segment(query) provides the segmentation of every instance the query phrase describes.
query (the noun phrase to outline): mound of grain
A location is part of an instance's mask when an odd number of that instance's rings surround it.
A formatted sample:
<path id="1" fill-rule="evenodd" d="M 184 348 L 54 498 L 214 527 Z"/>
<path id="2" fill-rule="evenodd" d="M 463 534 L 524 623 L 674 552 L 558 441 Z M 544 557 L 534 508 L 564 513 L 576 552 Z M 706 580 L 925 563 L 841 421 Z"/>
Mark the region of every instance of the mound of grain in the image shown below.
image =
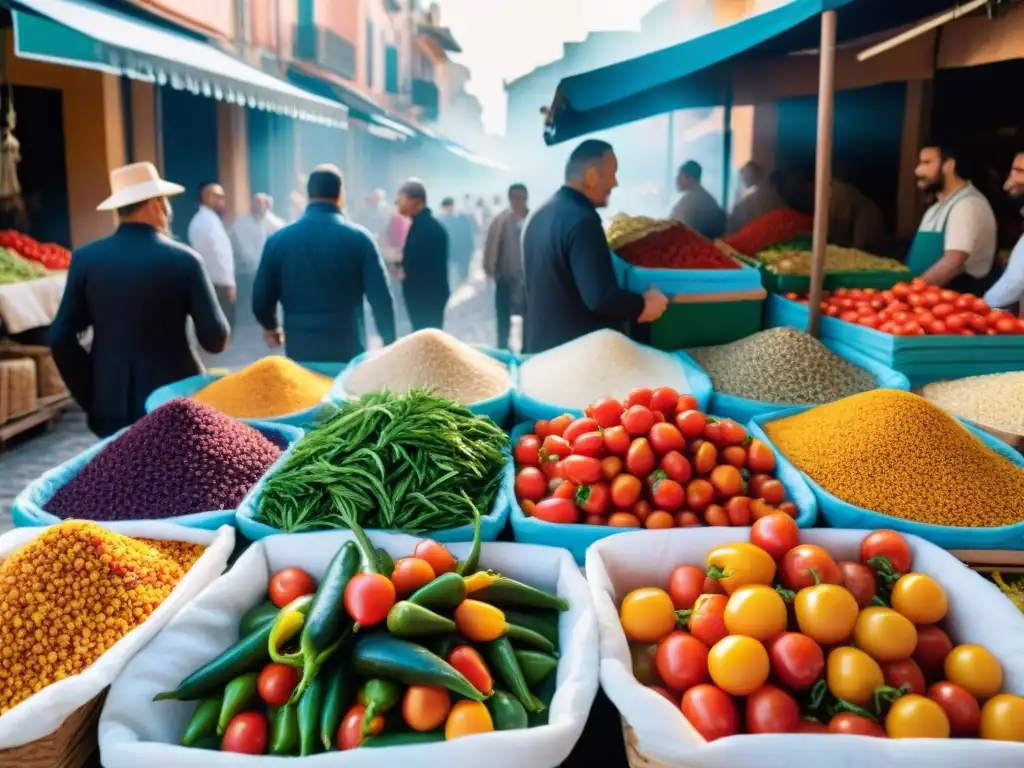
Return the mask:
<path id="1" fill-rule="evenodd" d="M 934 383 L 925 386 L 922 391 L 924 397 L 958 417 L 1014 435 L 1024 435 L 1024 372 L 1009 372 Z"/>
<path id="2" fill-rule="evenodd" d="M 193 395 L 193 399 L 235 418 L 273 418 L 305 410 L 317 406 L 332 386 L 333 380 L 312 371 L 285 357 L 276 355 L 265 357 L 241 370 L 217 379 Z"/>
<path id="3" fill-rule="evenodd" d="M 511 384 L 508 368 L 502 363 L 439 330 L 426 329 L 404 337 L 367 358 L 350 373 L 345 384 L 346 394 L 358 396 L 387 389 L 399 393 L 421 388 L 430 389 L 437 395 L 466 405 L 487 400 L 507 392 Z"/>
<path id="4" fill-rule="evenodd" d="M 780 327 L 765 330 L 729 344 L 691 349 L 687 351 L 710 376 L 715 391 L 763 402 L 799 404 L 819 404 L 833 401 L 875 388 L 876 382 L 871 374 L 835 354 L 817 339 L 793 328 Z"/>
<path id="5" fill-rule="evenodd" d="M 599 330 L 529 358 L 519 367 L 519 390 L 533 399 L 562 408 L 582 410 L 601 397 L 624 398 L 632 388 L 669 386 L 684 394 L 690 391 L 685 374 L 677 359 L 671 355 L 636 343 L 621 333 L 611 330 Z"/>

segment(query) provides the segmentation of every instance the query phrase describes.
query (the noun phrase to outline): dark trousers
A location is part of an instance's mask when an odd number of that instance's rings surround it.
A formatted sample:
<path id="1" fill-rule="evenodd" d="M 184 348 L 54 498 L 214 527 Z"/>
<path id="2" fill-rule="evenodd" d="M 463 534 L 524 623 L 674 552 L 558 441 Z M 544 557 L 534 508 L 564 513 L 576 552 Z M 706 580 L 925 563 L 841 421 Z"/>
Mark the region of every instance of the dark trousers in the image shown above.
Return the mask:
<path id="1" fill-rule="evenodd" d="M 231 329 L 235 329 L 236 315 L 236 303 L 229 301 L 228 295 L 229 291 L 229 286 L 214 286 L 217 299 Z"/>
<path id="2" fill-rule="evenodd" d="M 406 293 L 405 302 L 413 332 L 428 328 L 443 329 L 444 317 L 446 302 L 442 303 L 435 300 L 410 300 L 410 296 Z"/>
<path id="3" fill-rule="evenodd" d="M 521 312 L 521 284 L 517 280 L 498 279 L 495 284 L 495 306 L 497 325 L 497 349 L 509 349 L 509 340 L 512 315 Z"/>

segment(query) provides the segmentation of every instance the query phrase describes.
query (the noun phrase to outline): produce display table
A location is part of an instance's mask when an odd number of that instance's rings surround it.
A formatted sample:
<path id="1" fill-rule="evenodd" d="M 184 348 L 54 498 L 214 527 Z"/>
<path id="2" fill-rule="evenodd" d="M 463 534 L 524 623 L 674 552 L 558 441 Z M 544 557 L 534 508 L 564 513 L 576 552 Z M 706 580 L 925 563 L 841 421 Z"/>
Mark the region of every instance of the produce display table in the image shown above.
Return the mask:
<path id="1" fill-rule="evenodd" d="M 0 286 L 0 322 L 8 334 L 15 334 L 51 324 L 57 312 L 64 290 L 67 277 L 66 273 L 56 273 L 45 278 Z"/>

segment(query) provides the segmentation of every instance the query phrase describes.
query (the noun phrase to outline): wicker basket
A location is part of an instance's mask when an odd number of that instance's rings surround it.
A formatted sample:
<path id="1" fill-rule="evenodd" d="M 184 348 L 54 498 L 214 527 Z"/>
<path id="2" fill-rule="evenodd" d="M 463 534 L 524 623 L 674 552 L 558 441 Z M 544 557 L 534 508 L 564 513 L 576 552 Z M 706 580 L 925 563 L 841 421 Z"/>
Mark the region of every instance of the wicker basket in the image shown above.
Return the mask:
<path id="1" fill-rule="evenodd" d="M 21 746 L 0 751 L 0 765 L 4 768 L 83 768 L 98 747 L 98 721 L 106 694 L 106 690 L 71 714 L 56 731 L 45 737 Z"/>
<path id="2" fill-rule="evenodd" d="M 672 766 L 645 756 L 640 750 L 635 732 L 623 718 L 622 727 L 627 761 L 630 768 L 686 768 L 681 765 Z"/>

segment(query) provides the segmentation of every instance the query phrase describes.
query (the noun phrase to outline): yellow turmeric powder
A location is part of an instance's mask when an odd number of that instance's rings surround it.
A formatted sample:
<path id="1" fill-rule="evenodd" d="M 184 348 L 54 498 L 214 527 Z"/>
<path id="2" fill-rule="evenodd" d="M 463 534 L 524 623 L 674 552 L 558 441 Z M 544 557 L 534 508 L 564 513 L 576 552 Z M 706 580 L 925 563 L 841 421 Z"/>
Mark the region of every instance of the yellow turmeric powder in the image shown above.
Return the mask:
<path id="1" fill-rule="evenodd" d="M 918 395 L 898 390 L 872 390 L 765 424 L 765 432 L 781 453 L 827 491 L 851 505 L 904 519 L 937 525 L 970 527 L 997 527 L 1024 521 L 1024 470 L 989 448 L 943 410 Z"/>
<path id="2" fill-rule="evenodd" d="M 281 356 L 268 356 L 239 371 L 216 380 L 193 395 L 194 399 L 235 418 L 272 418 L 297 412 L 316 406 L 329 391 L 333 383 L 331 379 L 309 370 L 289 359 Z"/>

